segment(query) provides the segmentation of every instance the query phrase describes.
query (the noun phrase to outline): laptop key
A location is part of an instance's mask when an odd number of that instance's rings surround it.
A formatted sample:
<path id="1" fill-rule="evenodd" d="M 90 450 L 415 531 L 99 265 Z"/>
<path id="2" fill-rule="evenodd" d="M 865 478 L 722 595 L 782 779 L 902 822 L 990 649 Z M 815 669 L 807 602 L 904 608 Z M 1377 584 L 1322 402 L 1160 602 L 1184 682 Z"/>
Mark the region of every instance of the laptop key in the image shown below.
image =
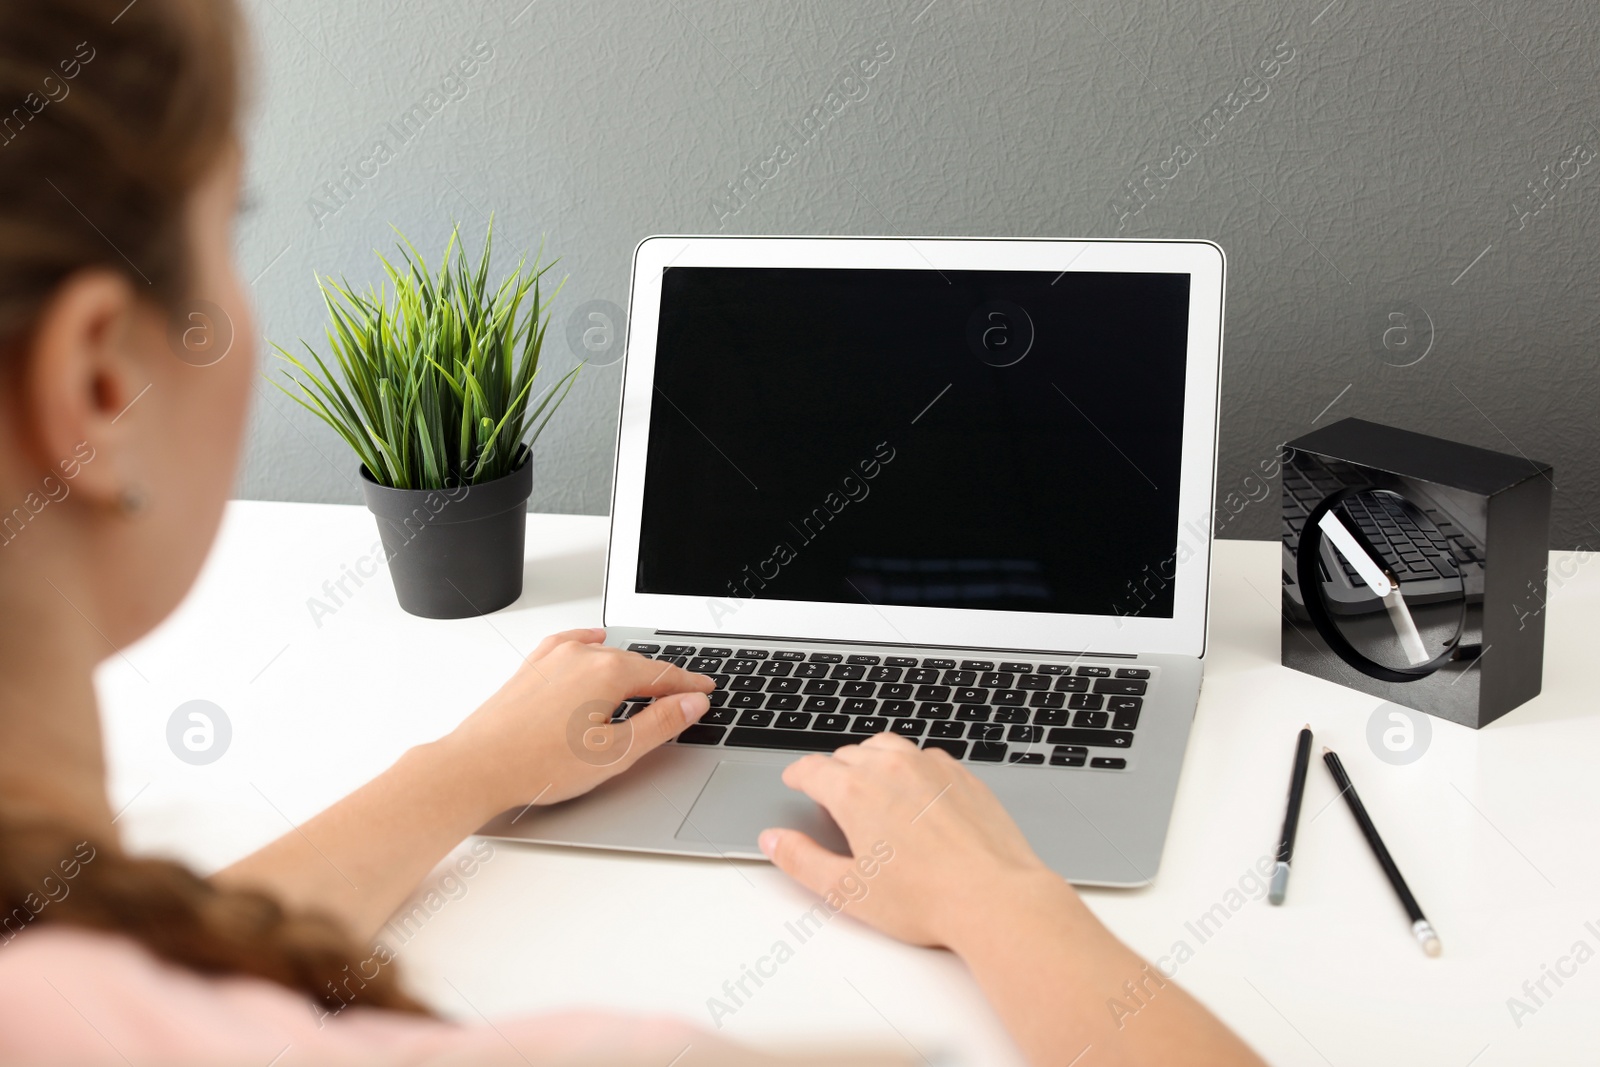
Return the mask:
<path id="1" fill-rule="evenodd" d="M 1094 693 L 1105 694 L 1137 696 L 1145 695 L 1148 683 L 1143 680 L 1103 679 L 1094 682 Z"/>
<path id="2" fill-rule="evenodd" d="M 739 676 L 730 679 L 725 687 L 734 692 L 761 692 L 765 686 L 761 678 L 750 676 Z"/>
<path id="3" fill-rule="evenodd" d="M 1088 758 L 1084 755 L 1064 755 L 1058 750 L 1050 756 L 1049 762 L 1051 766 L 1074 767 L 1084 767 Z"/>
<path id="4" fill-rule="evenodd" d="M 812 715 L 801 712 L 789 712 L 778 715 L 774 726 L 780 729 L 805 729 L 811 724 Z"/>
<path id="5" fill-rule="evenodd" d="M 725 647 L 704 647 L 699 650 L 699 656 L 709 658 L 727 658 L 733 655 L 733 651 Z"/>
<path id="6" fill-rule="evenodd" d="M 994 709 L 994 722 L 1009 724 L 1029 722 L 1029 712 L 1027 708 L 1014 707 L 1003 707 Z"/>
<path id="7" fill-rule="evenodd" d="M 813 713 L 831 713 L 839 710 L 840 700 L 836 697 L 812 696 L 805 699 L 804 710 Z"/>
<path id="8" fill-rule="evenodd" d="M 848 698 L 844 700 L 841 710 L 845 713 L 853 715 L 857 714 L 868 715 L 875 713 L 878 709 L 878 701 L 864 698 Z"/>
<path id="9" fill-rule="evenodd" d="M 951 696 L 950 687 L 942 685 L 921 685 L 916 688 L 915 698 L 920 701 L 948 701 Z"/>
<path id="10" fill-rule="evenodd" d="M 1118 668 L 1115 673 L 1115 677 L 1125 679 L 1147 679 L 1151 676 L 1149 669 L 1141 668 Z"/>
<path id="11" fill-rule="evenodd" d="M 991 671 L 982 673 L 977 684 L 985 688 L 998 689 L 1010 689 L 1014 687 L 1015 679 L 1015 674 L 1007 672 L 995 672 Z"/>
<path id="12" fill-rule="evenodd" d="M 885 666 L 901 668 L 911 668 L 917 666 L 917 661 L 915 657 L 895 656 L 891 656 L 884 659 Z"/>
<path id="13" fill-rule="evenodd" d="M 859 680 L 865 676 L 866 670 L 864 666 L 849 664 L 841 664 L 832 667 L 829 673 L 829 678 L 840 680 Z"/>
<path id="14" fill-rule="evenodd" d="M 1076 693 L 1087 692 L 1089 687 L 1088 678 L 1063 676 L 1057 679 L 1053 691 L 1065 693 Z"/>
<path id="15" fill-rule="evenodd" d="M 740 709 L 753 709 L 762 707 L 766 696 L 761 693 L 737 692 L 732 695 L 728 707 Z"/>
<path id="16" fill-rule="evenodd" d="M 766 650 L 756 649 L 739 649 L 738 656 L 742 658 L 761 659 L 767 659 L 770 653 Z M 704 654 L 710 654 L 709 652 Z"/>
<path id="17" fill-rule="evenodd" d="M 629 644 L 628 649 L 633 652 L 647 654 L 654 654 L 660 652 L 660 646 L 655 644 L 640 642 Z"/>
<path id="18" fill-rule="evenodd" d="M 796 651 L 777 651 L 772 653 L 772 659 L 791 662 L 799 662 L 804 660 L 804 653 Z"/>
<path id="19" fill-rule="evenodd" d="M 1042 765 L 1045 758 L 1043 753 L 1033 752 L 1017 752 L 1010 754 L 1008 762 L 1011 764 Z"/>
<path id="20" fill-rule="evenodd" d="M 1047 738 L 1052 745 L 1067 745 L 1126 748 L 1130 747 L 1134 736 L 1131 732 L 1096 729 L 1068 728 L 1054 728 L 1049 730 Z"/>
<path id="21" fill-rule="evenodd" d="M 685 744 L 716 745 L 722 740 L 727 727 L 699 722 L 686 727 L 677 737 L 677 742 Z"/>
<path id="22" fill-rule="evenodd" d="M 916 705 L 911 700 L 885 700 L 881 708 L 882 714 L 888 717 L 909 717 L 913 715 Z"/>
<path id="23" fill-rule="evenodd" d="M 1100 757 L 1094 757 L 1090 763 L 1090 767 L 1098 769 L 1113 769 L 1118 770 L 1126 768 L 1126 760 L 1122 758 Z"/>
<path id="24" fill-rule="evenodd" d="M 1028 698 L 1028 694 L 1021 690 L 1000 690 L 993 693 L 992 703 L 1001 706 L 1021 706 L 1025 704 Z"/>
<path id="25" fill-rule="evenodd" d="M 674 656 L 690 656 L 695 654 L 696 650 L 694 646 L 678 645 L 667 645 L 662 651 L 663 655 Z"/>
<path id="26" fill-rule="evenodd" d="M 760 664 L 757 673 L 765 677 L 786 677 L 791 674 L 793 667 L 791 663 L 779 660 L 768 660 Z"/>
<path id="27" fill-rule="evenodd" d="M 773 723 L 775 716 L 771 711 L 761 710 L 745 710 L 739 717 L 738 722 L 740 726 L 763 727 L 769 726 Z"/>
<path id="28" fill-rule="evenodd" d="M 987 704 L 989 700 L 989 693 L 987 689 L 971 687 L 956 688 L 952 697 L 953 701 L 959 703 Z"/>
<path id="29" fill-rule="evenodd" d="M 1104 711 L 1085 711 L 1077 711 L 1073 718 L 1073 725 L 1076 727 L 1102 729 L 1108 726 L 1110 716 Z"/>
<path id="30" fill-rule="evenodd" d="M 720 708 L 712 707 L 702 715 L 698 722 L 710 725 L 725 725 L 733 723 L 735 719 L 735 710 L 728 708 Z"/>
<path id="31" fill-rule="evenodd" d="M 924 702 L 918 707 L 917 716 L 923 719 L 948 719 L 954 713 L 954 705 L 946 702 Z"/>
<path id="32" fill-rule="evenodd" d="M 889 722 L 887 718 L 879 716 L 860 716 L 855 719 L 853 729 L 855 733 L 872 734 L 880 733 L 888 730 Z"/>
<path id="33" fill-rule="evenodd" d="M 1076 670 L 1075 674 L 1082 677 L 1099 678 L 1105 678 L 1110 676 L 1112 668 L 1101 666 L 1079 665 Z"/>
<path id="34" fill-rule="evenodd" d="M 1006 756 L 1007 748 L 1003 743 L 977 741 L 972 743 L 969 759 L 974 761 L 989 762 L 1003 762 Z"/>
<path id="35" fill-rule="evenodd" d="M 858 743 L 866 739 L 862 734 L 768 729 L 759 729 L 736 725 L 730 730 L 725 743 L 727 747 L 738 747 L 802 751 L 832 751 L 845 745 Z"/>
<path id="36" fill-rule="evenodd" d="M 800 708 L 803 698 L 795 694 L 773 694 L 768 696 L 765 705 L 768 710 L 779 711 L 792 711 Z"/>
<path id="37" fill-rule="evenodd" d="M 719 689 L 711 692 L 708 696 L 710 703 L 713 707 L 717 707 L 726 705 L 731 694 L 725 689 Z"/>
<path id="38" fill-rule="evenodd" d="M 850 664 L 873 666 L 880 664 L 880 657 L 873 655 L 857 654 L 848 656 L 847 661 Z"/>
<path id="39" fill-rule="evenodd" d="M 740 659 L 736 658 L 726 660 L 723 668 L 725 672 L 734 675 L 747 675 L 754 674 L 759 665 L 759 661 L 748 659 Z"/>
<path id="40" fill-rule="evenodd" d="M 938 682 L 940 674 L 937 670 L 918 668 L 906 670 L 905 677 L 906 682 L 913 684 L 932 684 Z"/>
<path id="41" fill-rule="evenodd" d="M 1039 708 L 1035 711 L 1033 717 L 1033 724 L 1045 726 L 1064 726 L 1068 724 L 1068 712 L 1064 709 Z"/>
<path id="42" fill-rule="evenodd" d="M 962 670 L 983 671 L 990 671 L 994 670 L 994 664 L 992 661 L 970 660 L 963 660 L 960 666 Z"/>
<path id="43" fill-rule="evenodd" d="M 805 682 L 802 691 L 807 695 L 830 696 L 835 695 L 840 687 L 838 682 L 826 679 L 812 679 Z"/>
<path id="44" fill-rule="evenodd" d="M 1007 740 L 1014 743 L 1033 744 L 1042 741 L 1044 730 L 1042 726 L 1023 724 L 1017 724 L 1011 726 L 1007 732 Z"/>
<path id="45" fill-rule="evenodd" d="M 970 722 L 988 722 L 991 713 L 988 707 L 976 705 L 961 705 L 956 712 L 956 718 L 961 721 Z"/>
<path id="46" fill-rule="evenodd" d="M 941 749 L 947 752 L 954 758 L 959 760 L 965 756 L 968 744 L 964 741 L 942 738 L 930 738 L 922 743 L 924 749 Z"/>
<path id="47" fill-rule="evenodd" d="M 1077 711 L 1095 711 L 1102 708 L 1105 698 L 1099 694 L 1091 693 L 1083 694 L 1073 694 L 1068 702 L 1068 708 Z"/>
<path id="48" fill-rule="evenodd" d="M 882 683 L 877 694 L 883 699 L 908 700 L 912 698 L 914 691 L 914 686 L 906 683 Z"/>
<path id="49" fill-rule="evenodd" d="M 1070 675 L 1072 672 L 1072 666 L 1064 664 L 1043 664 L 1037 667 L 1036 673 L 1046 675 Z"/>
<path id="50" fill-rule="evenodd" d="M 697 657 L 689 661 L 688 669 L 698 673 L 714 673 L 720 670 L 723 662 L 721 658 Z"/>
<path id="51" fill-rule="evenodd" d="M 816 652 L 812 652 L 808 658 L 811 663 L 833 664 L 842 662 L 842 655 L 836 653 Z"/>
<path id="52" fill-rule="evenodd" d="M 811 662 L 797 664 L 794 677 L 806 679 L 821 678 L 826 677 L 828 670 L 827 664 Z"/>
<path id="53" fill-rule="evenodd" d="M 801 679 L 795 678 L 771 678 L 766 680 L 766 691 L 770 693 L 779 693 L 794 694 L 800 692 L 803 684 Z"/>
<path id="54" fill-rule="evenodd" d="M 1000 741 L 1003 736 L 1003 725 L 995 723 L 973 723 L 969 725 L 967 734 L 968 738 L 978 741 Z"/>
<path id="55" fill-rule="evenodd" d="M 885 682 L 892 683 L 899 682 L 904 672 L 898 667 L 878 666 L 870 669 L 866 676 L 867 680 L 874 682 Z"/>
<path id="56" fill-rule="evenodd" d="M 967 727 L 959 721 L 932 721 L 929 725 L 928 733 L 930 737 L 941 738 L 961 738 L 964 734 Z"/>
<path id="57" fill-rule="evenodd" d="M 1050 688 L 1051 681 L 1049 676 L 1040 674 L 1023 673 L 1016 680 L 1016 688 L 1023 690 L 1045 690 Z"/>
<path id="58" fill-rule="evenodd" d="M 925 731 L 927 724 L 924 720 L 916 719 L 901 718 L 893 720 L 891 727 L 891 731 L 902 736 L 913 737 L 920 737 Z"/>
<path id="59" fill-rule="evenodd" d="M 1113 697 L 1108 702 L 1108 709 L 1112 715 L 1112 725 L 1115 730 L 1131 730 L 1136 727 L 1142 705 L 1142 698 L 1136 697 Z"/>
<path id="60" fill-rule="evenodd" d="M 1028 701 L 1029 705 L 1036 708 L 1042 707 L 1051 708 L 1058 708 L 1065 705 L 1065 694 L 1045 691 L 1036 691 L 1031 694 Z"/>
<path id="61" fill-rule="evenodd" d="M 870 697 L 874 695 L 876 688 L 876 683 L 861 681 L 846 681 L 841 685 L 840 695 L 847 697 Z"/>
<path id="62" fill-rule="evenodd" d="M 998 669 L 1002 672 L 1008 672 L 1020 674 L 1026 674 L 1032 672 L 1032 665 L 1027 663 L 1005 661 L 1000 663 Z"/>
<path id="63" fill-rule="evenodd" d="M 925 668 L 938 670 L 955 669 L 956 663 L 953 659 L 941 658 L 924 658 L 921 665 Z"/>
<path id="64" fill-rule="evenodd" d="M 816 717 L 814 729 L 833 732 L 842 732 L 848 729 L 850 720 L 849 716 L 836 714 L 823 714 Z"/>
<path id="65" fill-rule="evenodd" d="M 942 684 L 952 686 L 970 686 L 975 684 L 977 679 L 977 672 L 969 670 L 946 670 L 941 677 Z"/>

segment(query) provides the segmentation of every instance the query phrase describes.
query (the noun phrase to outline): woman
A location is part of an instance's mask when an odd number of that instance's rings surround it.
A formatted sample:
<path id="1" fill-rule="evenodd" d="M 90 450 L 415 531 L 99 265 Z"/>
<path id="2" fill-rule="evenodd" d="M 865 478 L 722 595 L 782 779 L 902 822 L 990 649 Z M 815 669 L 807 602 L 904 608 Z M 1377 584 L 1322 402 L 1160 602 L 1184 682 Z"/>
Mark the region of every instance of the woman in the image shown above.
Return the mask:
<path id="1" fill-rule="evenodd" d="M 598 630 L 549 637 L 504 688 L 442 740 L 410 751 L 378 778 L 300 828 L 210 879 L 120 850 L 110 808 L 91 673 L 96 663 L 152 629 L 190 588 L 215 533 L 236 467 L 254 367 L 247 349 L 206 368 L 175 358 L 171 327 L 205 305 L 229 318 L 240 345 L 256 331 L 229 250 L 241 166 L 236 113 L 240 27 L 231 3 L 203 0 L 54 0 L 0 5 L 0 99 L 20 102 L 0 124 L 0 661 L 0 1054 L 30 1061 L 220 1062 L 441 1061 L 668 1063 L 772 1062 L 672 1022 L 571 1015 L 462 1028 L 437 1019 L 404 993 L 391 966 L 357 979 L 350 969 L 385 919 L 444 854 L 498 810 L 578 796 L 703 714 L 712 680 L 604 646 Z M 989 791 L 952 759 L 888 735 L 791 765 L 785 780 L 829 809 L 853 844 L 885 842 L 895 851 L 850 913 L 896 938 L 961 954 L 1030 1062 L 1064 1064 L 1090 1047 L 1085 1063 L 1256 1063 L 1252 1053 L 1198 1005 L 1101 928 L 1068 886 L 1042 866 Z M 565 741 L 566 709 L 638 694 L 657 698 L 633 723 L 636 742 L 628 760 L 602 769 L 571 757 Z M 795 831 L 770 830 L 760 844 L 777 865 L 813 891 L 827 893 L 861 861 L 833 854 Z M 1137 1019 L 1118 1022 L 1105 1006 L 1132 982 L 1147 992 Z"/>

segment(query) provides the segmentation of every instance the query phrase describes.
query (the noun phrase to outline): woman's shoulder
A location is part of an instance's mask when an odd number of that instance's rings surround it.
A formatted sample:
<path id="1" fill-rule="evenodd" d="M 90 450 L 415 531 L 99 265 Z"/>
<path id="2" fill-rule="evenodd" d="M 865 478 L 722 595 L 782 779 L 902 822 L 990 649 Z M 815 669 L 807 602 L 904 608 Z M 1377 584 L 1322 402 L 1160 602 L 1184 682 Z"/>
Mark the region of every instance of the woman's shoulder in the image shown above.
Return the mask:
<path id="1" fill-rule="evenodd" d="M 693 1029 L 671 1020 L 641 1020 L 600 1013 L 575 1013 L 502 1021 L 490 1026 L 460 1026 L 444 1021 L 358 1008 L 331 1014 L 293 992 L 261 979 L 207 976 L 169 964 L 125 937 L 72 927 L 42 926 L 0 931 L 0 1060 L 27 1063 L 164 1063 L 185 1062 L 274 1064 L 283 1067 L 299 1062 L 417 1062 L 466 1054 L 478 1060 L 568 1057 L 589 1052 L 631 1054 L 701 1039 Z"/>

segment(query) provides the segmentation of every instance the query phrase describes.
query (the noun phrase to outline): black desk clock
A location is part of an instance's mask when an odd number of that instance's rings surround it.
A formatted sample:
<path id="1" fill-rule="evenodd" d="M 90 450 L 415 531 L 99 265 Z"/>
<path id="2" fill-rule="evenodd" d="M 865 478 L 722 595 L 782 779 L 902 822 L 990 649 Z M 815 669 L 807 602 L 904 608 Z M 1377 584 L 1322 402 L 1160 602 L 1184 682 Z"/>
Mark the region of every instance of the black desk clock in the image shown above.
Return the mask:
<path id="1" fill-rule="evenodd" d="M 1346 419 L 1287 443 L 1283 465 L 1283 595 L 1282 661 L 1285 665 L 1476 729 L 1539 694 L 1541 682 L 1548 531 L 1553 484 L 1549 465 L 1356 419 Z"/>

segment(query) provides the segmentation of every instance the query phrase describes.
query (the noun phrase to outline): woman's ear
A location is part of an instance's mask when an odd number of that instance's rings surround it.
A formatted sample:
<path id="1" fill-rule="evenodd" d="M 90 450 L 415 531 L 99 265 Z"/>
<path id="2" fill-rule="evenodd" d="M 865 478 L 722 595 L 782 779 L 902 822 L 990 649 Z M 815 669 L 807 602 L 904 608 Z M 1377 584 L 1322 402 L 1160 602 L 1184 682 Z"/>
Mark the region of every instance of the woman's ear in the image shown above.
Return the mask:
<path id="1" fill-rule="evenodd" d="M 115 502 L 127 492 L 138 465 L 132 453 L 135 436 L 125 415 L 152 384 L 148 361 L 139 357 L 150 341 L 140 335 L 161 329 L 159 312 L 138 296 L 125 276 L 102 267 L 79 271 L 62 283 L 42 309 L 23 345 L 18 389 L 18 445 L 42 473 L 73 478 L 75 490 L 101 502 Z"/>

